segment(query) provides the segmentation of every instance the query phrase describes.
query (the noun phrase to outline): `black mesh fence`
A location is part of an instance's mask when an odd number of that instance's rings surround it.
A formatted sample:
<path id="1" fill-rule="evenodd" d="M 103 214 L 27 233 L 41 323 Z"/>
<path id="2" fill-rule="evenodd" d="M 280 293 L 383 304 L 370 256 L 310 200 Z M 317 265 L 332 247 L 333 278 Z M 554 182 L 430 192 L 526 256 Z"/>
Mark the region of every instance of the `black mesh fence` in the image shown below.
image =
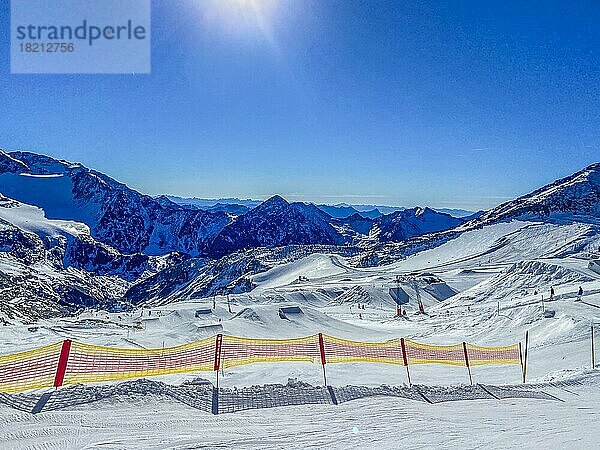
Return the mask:
<path id="1" fill-rule="evenodd" d="M 442 387 L 428 386 L 390 386 L 384 385 L 376 387 L 358 386 L 330 387 L 314 386 L 291 379 L 286 385 L 280 384 L 264 385 L 239 388 L 215 388 L 207 380 L 199 379 L 177 386 L 150 380 L 143 379 L 110 385 L 78 385 L 41 393 L 15 394 L 0 394 L 0 403 L 17 410 L 35 413 L 71 408 L 80 405 L 103 401 L 131 401 L 144 397 L 152 397 L 158 400 L 165 399 L 173 399 L 200 411 L 216 414 L 231 413 L 246 410 L 310 404 L 339 404 L 360 399 L 374 397 L 394 397 L 412 401 L 435 403 L 472 400 L 499 400 L 511 398 L 530 398 L 546 400 L 561 400 L 540 390 L 525 389 L 521 386 L 500 386 L 482 385 Z"/>

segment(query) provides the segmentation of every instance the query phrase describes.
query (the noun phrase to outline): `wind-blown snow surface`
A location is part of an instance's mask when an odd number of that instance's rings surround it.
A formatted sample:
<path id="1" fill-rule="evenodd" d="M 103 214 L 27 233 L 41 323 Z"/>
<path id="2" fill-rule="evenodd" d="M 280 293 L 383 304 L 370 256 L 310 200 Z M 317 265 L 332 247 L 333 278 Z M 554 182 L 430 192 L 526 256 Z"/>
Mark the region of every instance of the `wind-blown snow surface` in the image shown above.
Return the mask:
<path id="1" fill-rule="evenodd" d="M 288 449 L 293 448 L 334 449 L 361 448 L 495 448 L 594 449 L 598 444 L 597 418 L 600 395 L 596 385 L 566 386 L 570 393 L 558 388 L 551 391 L 567 399 L 564 403 L 529 399 L 453 402 L 431 405 L 419 402 L 385 398 L 371 398 L 350 402 L 334 407 L 330 405 L 293 406 L 266 410 L 254 410 L 218 416 L 201 413 L 167 398 L 131 399 L 124 397 L 80 407 L 75 410 L 50 412 L 33 418 L 29 414 L 0 409 L 0 442 L 13 449 L 90 448 L 128 449 L 136 448 L 153 449 L 231 448 L 238 449 L 261 448 Z"/>

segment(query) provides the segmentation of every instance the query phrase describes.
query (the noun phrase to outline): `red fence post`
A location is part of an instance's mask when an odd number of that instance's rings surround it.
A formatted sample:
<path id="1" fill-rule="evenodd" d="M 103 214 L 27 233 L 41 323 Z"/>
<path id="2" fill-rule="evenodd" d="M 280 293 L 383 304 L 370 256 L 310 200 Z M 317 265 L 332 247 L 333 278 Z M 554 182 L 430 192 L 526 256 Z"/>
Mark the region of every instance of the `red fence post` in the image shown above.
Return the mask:
<path id="1" fill-rule="evenodd" d="M 463 346 L 465 361 L 466 366 L 468 369 L 468 370 L 470 381 L 471 386 L 473 383 L 471 372 L 468 355 L 467 346 L 466 342 L 463 342 Z"/>
<path id="2" fill-rule="evenodd" d="M 54 387 L 59 387 L 63 385 L 64 378 L 66 371 L 69 356 L 71 347 L 71 340 L 63 340 L 62 346 L 58 364 L 54 382 Z"/>
<path id="3" fill-rule="evenodd" d="M 327 382 L 325 366 L 326 362 L 324 343 L 322 332 L 318 334 L 320 352 L 324 381 L 324 385 L 327 386 Z"/>
<path id="4" fill-rule="evenodd" d="M 222 339 L 223 335 L 221 334 L 216 335 L 215 346 L 214 370 L 216 373 L 216 386 L 218 390 L 219 384 L 219 373 L 221 358 Z"/>
<path id="5" fill-rule="evenodd" d="M 405 342 L 404 338 L 401 338 L 401 346 L 403 357 L 403 362 L 406 369 L 408 382 L 409 386 L 412 386 L 411 381 L 408 364 L 408 361 L 405 346 Z"/>

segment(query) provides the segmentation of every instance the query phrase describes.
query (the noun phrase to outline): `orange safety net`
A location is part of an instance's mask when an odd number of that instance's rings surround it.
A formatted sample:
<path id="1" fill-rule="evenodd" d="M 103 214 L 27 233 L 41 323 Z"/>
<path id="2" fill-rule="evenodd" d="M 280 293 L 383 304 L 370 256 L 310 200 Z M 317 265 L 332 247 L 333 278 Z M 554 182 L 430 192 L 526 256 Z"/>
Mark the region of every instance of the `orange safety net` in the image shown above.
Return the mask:
<path id="1" fill-rule="evenodd" d="M 300 338 L 282 340 L 260 339 L 252 339 L 229 336 L 223 336 L 220 359 L 220 367 L 225 368 L 261 362 L 279 362 L 283 361 L 294 362 L 304 361 L 305 362 L 317 362 L 320 354 L 319 351 L 318 339 L 316 335 Z"/>
<path id="2" fill-rule="evenodd" d="M 502 347 L 481 347 L 470 344 L 442 345 L 421 344 L 410 340 L 393 340 L 385 342 L 361 342 L 342 339 L 326 335 L 315 335 L 301 338 L 277 340 L 267 339 L 254 339 L 220 335 L 176 347 L 161 349 L 119 349 L 67 341 L 40 348 L 16 354 L 0 356 L 0 392 L 17 392 L 56 385 L 98 382 L 172 374 L 201 372 L 261 362 L 284 362 L 337 363 L 360 362 L 396 364 L 447 364 L 460 366 L 471 365 L 498 364 L 521 364 L 519 344 Z"/>
<path id="3" fill-rule="evenodd" d="M 76 342 L 72 343 L 64 378 L 64 384 L 72 384 L 108 381 L 122 379 L 161 375 L 207 371 L 213 370 L 215 350 L 215 337 L 214 337 L 175 347 L 162 349 L 121 349 L 90 345 Z"/>
<path id="4" fill-rule="evenodd" d="M 61 351 L 62 343 L 57 343 L 40 348 L 14 354 L 0 356 L 0 392 L 18 392 L 33 389 L 49 387 L 53 387 Z"/>
<path id="5" fill-rule="evenodd" d="M 510 364 L 521 364 L 521 357 L 519 348 L 519 344 L 515 344 L 503 347 L 483 347 L 470 344 L 466 344 L 469 362 L 470 365 Z"/>
<path id="6" fill-rule="evenodd" d="M 326 335 L 323 335 L 324 350 L 327 363 L 367 362 L 395 364 L 403 364 L 403 357 L 400 339 L 386 342 L 359 342 L 342 339 Z"/>
<path id="7" fill-rule="evenodd" d="M 408 365 L 421 364 L 437 364 L 458 365 L 465 366 L 465 361 L 464 350 L 462 344 L 450 345 L 437 345 L 423 344 L 408 340 L 405 340 L 405 346 Z"/>

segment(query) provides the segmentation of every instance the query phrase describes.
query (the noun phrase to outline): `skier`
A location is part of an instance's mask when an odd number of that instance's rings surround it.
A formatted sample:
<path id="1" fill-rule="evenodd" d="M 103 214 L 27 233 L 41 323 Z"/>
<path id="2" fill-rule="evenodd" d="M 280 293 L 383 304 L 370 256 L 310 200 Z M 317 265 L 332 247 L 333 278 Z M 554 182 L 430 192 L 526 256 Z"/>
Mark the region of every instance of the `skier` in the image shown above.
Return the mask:
<path id="1" fill-rule="evenodd" d="M 554 298 L 555 292 L 553 287 L 551 287 L 550 292 L 550 300 L 551 302 Z"/>
<path id="2" fill-rule="evenodd" d="M 581 286 L 580 285 L 578 292 L 577 301 L 581 301 L 582 299 L 583 294 L 583 290 Z"/>

